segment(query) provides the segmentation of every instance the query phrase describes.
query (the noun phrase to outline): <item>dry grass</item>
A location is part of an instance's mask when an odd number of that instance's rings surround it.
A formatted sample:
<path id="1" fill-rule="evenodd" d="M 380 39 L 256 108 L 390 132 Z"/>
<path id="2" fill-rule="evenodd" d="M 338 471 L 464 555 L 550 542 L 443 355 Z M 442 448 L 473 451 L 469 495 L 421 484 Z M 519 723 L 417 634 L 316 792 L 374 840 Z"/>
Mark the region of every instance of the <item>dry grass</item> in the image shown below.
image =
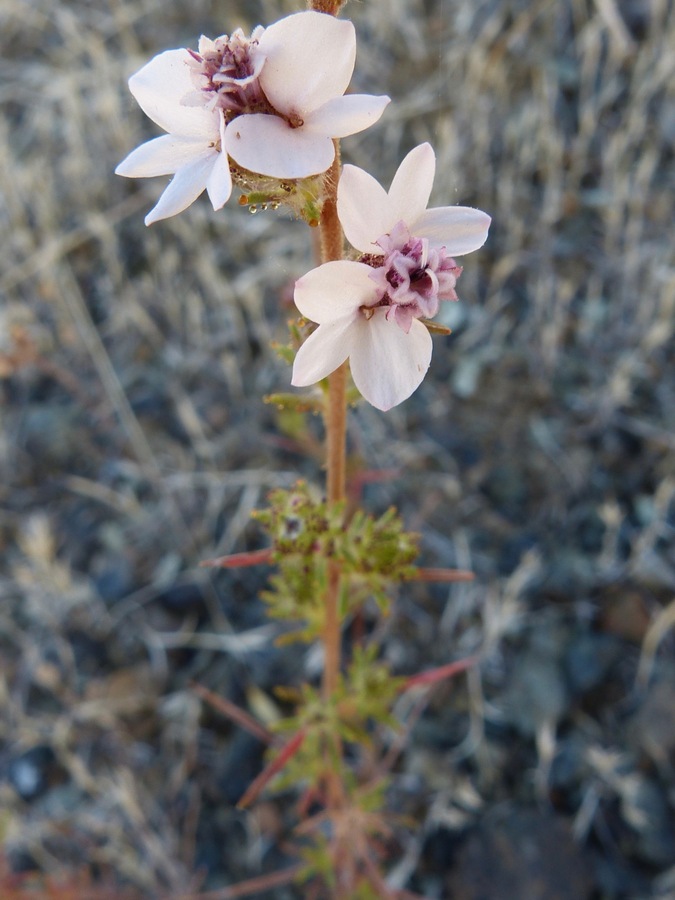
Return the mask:
<path id="1" fill-rule="evenodd" d="M 430 897 L 503 897 L 478 881 L 472 839 L 501 807 L 531 809 L 544 798 L 580 841 L 574 851 L 590 871 L 573 900 L 593 897 L 672 897 L 674 758 L 671 609 L 675 580 L 673 153 L 675 134 L 675 16 L 668 0 L 408 0 L 369 0 L 348 6 L 361 40 L 355 87 L 395 98 L 378 129 L 345 142 L 345 158 L 388 180 L 406 149 L 431 139 L 439 160 L 434 200 L 479 206 L 495 218 L 488 246 L 465 261 L 460 304 L 446 310 L 455 335 L 437 340 L 431 373 L 414 399 L 386 416 L 362 406 L 352 416 L 351 444 L 371 468 L 400 470 L 400 477 L 367 487 L 365 501 L 374 511 L 394 502 L 424 538 L 425 562 L 474 568 L 475 584 L 409 591 L 383 638 L 392 663 L 405 673 L 486 647 L 486 665 L 455 693 L 440 691 L 413 733 L 391 801 L 421 823 L 391 877 Z M 305 660 L 274 650 L 256 595 L 265 574 L 215 575 L 197 568 L 199 560 L 257 545 L 249 515 L 271 487 L 321 475 L 316 463 L 278 436 L 278 422 L 259 397 L 288 384 L 288 371 L 268 347 L 283 336 L 289 283 L 307 268 L 311 255 L 304 227 L 273 214 L 249 216 L 235 206 L 215 216 L 204 199 L 181 216 L 145 230 L 141 220 L 162 188 L 159 180 L 134 184 L 111 175 L 116 162 L 154 131 L 128 95 L 125 78 L 156 52 L 296 10 L 292 3 L 154 0 L 3 0 L 0 4 L 0 397 L 0 801 L 8 867 L 71 875 L 89 898 L 91 878 L 115 883 L 139 896 L 186 896 L 201 882 L 210 889 L 282 865 L 288 812 L 283 801 L 244 817 L 227 807 L 258 770 L 257 752 L 189 690 L 193 678 L 262 716 L 275 714 L 271 687 L 297 678 Z M 642 639 L 649 633 L 646 676 L 634 691 Z M 441 863 L 429 848 L 438 833 L 448 842 Z M 573 897 L 550 876 L 550 897 Z M 51 896 L 25 882 L 22 895 Z"/>

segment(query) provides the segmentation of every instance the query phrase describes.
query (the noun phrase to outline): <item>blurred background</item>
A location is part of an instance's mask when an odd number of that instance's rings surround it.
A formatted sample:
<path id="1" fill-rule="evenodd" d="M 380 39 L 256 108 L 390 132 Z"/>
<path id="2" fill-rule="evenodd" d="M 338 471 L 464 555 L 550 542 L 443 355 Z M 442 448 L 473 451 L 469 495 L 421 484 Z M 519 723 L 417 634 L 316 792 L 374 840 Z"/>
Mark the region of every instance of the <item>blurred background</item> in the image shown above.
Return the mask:
<path id="1" fill-rule="evenodd" d="M 465 259 L 459 301 L 442 310 L 453 335 L 436 339 L 430 373 L 411 400 L 384 415 L 364 404 L 350 413 L 350 446 L 364 467 L 388 473 L 366 484 L 362 503 L 375 514 L 394 504 L 422 540 L 422 564 L 473 569 L 472 584 L 408 587 L 382 631 L 383 652 L 397 673 L 408 674 L 483 650 L 482 667 L 430 692 L 392 778 L 387 802 L 406 819 L 390 849 L 391 884 L 430 898 L 457 900 L 587 900 L 675 898 L 675 439 L 673 199 L 675 12 L 667 0 L 368 0 L 347 5 L 360 42 L 353 90 L 393 97 L 378 127 L 343 142 L 344 157 L 388 183 L 405 151 L 429 139 L 439 159 L 432 203 L 474 205 L 494 216 L 488 245 Z M 271 489 L 304 478 L 321 486 L 320 458 L 294 440 L 295 421 L 261 402 L 263 394 L 288 388 L 291 374 L 269 343 L 286 340 L 292 282 L 313 264 L 307 228 L 273 211 L 251 215 L 234 202 L 216 215 L 204 197 L 177 218 L 143 227 L 166 179 L 125 180 L 112 173 L 133 147 L 159 133 L 127 92 L 126 79 L 159 51 L 274 20 L 299 8 L 286 0 L 1 0 L 0 28 L 0 897 L 191 897 L 288 865 L 294 797 L 271 793 L 246 815 L 232 807 L 262 765 L 263 747 L 194 692 L 195 681 L 268 722 L 280 713 L 273 686 L 318 676 L 315 653 L 277 647 L 258 595 L 269 573 L 261 568 L 225 572 L 199 569 L 199 560 L 262 546 L 265 539 L 249 516 Z M 255 896 L 302 896 L 279 888 Z"/>

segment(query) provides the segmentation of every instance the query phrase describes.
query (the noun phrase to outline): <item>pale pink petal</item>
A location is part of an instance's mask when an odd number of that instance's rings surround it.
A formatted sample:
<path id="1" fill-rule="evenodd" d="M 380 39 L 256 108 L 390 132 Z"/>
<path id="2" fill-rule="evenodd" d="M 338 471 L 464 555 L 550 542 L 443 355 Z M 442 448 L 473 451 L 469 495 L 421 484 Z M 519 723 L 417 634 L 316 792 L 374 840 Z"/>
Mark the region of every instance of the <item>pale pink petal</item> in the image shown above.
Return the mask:
<path id="1" fill-rule="evenodd" d="M 390 208 L 395 219 L 392 225 L 401 220 L 409 225 L 417 220 L 426 209 L 432 189 L 435 172 L 435 154 L 430 144 L 425 143 L 416 147 L 408 153 L 399 166 L 389 190 Z M 417 236 L 417 232 L 411 228 L 411 232 Z"/>
<path id="2" fill-rule="evenodd" d="M 354 316 L 347 316 L 335 322 L 321 325 L 301 346 L 295 358 L 291 383 L 298 387 L 313 384 L 335 371 L 348 357 L 352 344 L 352 331 L 355 325 Z"/>
<path id="3" fill-rule="evenodd" d="M 206 182 L 206 189 L 214 210 L 218 210 L 222 208 L 229 198 L 232 191 L 232 180 L 228 157 L 225 152 L 219 153 Z"/>
<path id="4" fill-rule="evenodd" d="M 182 102 L 186 95 L 195 91 L 188 64 L 190 56 L 186 49 L 168 50 L 155 57 L 129 79 L 129 86 L 132 94 L 148 117 L 166 131 L 176 135 L 191 136 L 206 135 L 212 133 L 217 137 L 219 121 L 217 113 L 198 107 L 182 105 Z"/>
<path id="5" fill-rule="evenodd" d="M 304 126 L 306 130 L 314 133 L 328 135 L 334 138 L 340 138 L 358 133 L 378 121 L 390 100 L 388 96 L 354 95 L 338 96 L 329 101 L 317 110 L 306 115 L 304 119 Z"/>
<path id="6" fill-rule="evenodd" d="M 302 128 L 292 128 L 283 120 L 276 116 L 257 114 L 238 116 L 227 128 L 224 146 L 231 157 L 241 166 L 253 172 L 279 178 L 303 178 L 326 171 L 334 160 L 334 146 L 330 137 L 308 133 Z"/>
<path id="7" fill-rule="evenodd" d="M 372 304 L 377 298 L 377 288 L 370 276 L 372 269 L 365 264 L 346 260 L 339 260 L 326 263 L 308 272 L 296 282 L 294 298 L 297 308 L 304 317 L 316 323 L 330 323 L 340 320 L 346 316 L 355 315 L 360 306 Z"/>
<path id="8" fill-rule="evenodd" d="M 116 174 L 128 177 L 148 177 L 171 174 L 203 155 L 208 146 L 204 141 L 185 138 L 178 138 L 172 135 L 163 135 L 141 145 L 129 154 L 115 169 Z"/>
<path id="9" fill-rule="evenodd" d="M 232 179 L 228 155 L 224 151 L 219 153 L 206 183 L 206 189 L 214 210 L 222 208 L 229 198 L 232 191 Z M 221 114 L 220 129 L 220 138 L 221 146 L 224 146 L 227 125 L 223 116 Z"/>
<path id="10" fill-rule="evenodd" d="M 370 175 L 358 167 L 345 165 L 338 184 L 338 215 L 346 237 L 352 246 L 363 253 L 382 252 L 380 248 L 375 246 L 374 242 L 389 230 L 395 224 L 392 220 L 388 195 L 378 182 Z"/>
<path id="11" fill-rule="evenodd" d="M 178 171 L 161 196 L 157 204 L 145 218 L 146 225 L 174 215 L 184 210 L 203 192 L 212 169 L 219 155 L 217 151 L 209 151 L 201 158 L 185 166 Z"/>
<path id="12" fill-rule="evenodd" d="M 491 218 L 485 212 L 469 207 L 452 206 L 430 209 L 424 212 L 409 228 L 416 237 L 427 238 L 435 245 L 444 247 L 450 256 L 460 256 L 478 249 L 486 242 Z"/>
<path id="13" fill-rule="evenodd" d="M 279 112 L 302 115 L 320 107 L 331 98 L 342 95 L 348 86 L 354 68 L 356 49 L 355 31 L 351 22 L 313 11 L 306 11 L 285 17 L 265 30 L 259 42 L 259 49 L 267 57 L 260 76 L 260 83 L 268 99 Z"/>
<path id="14" fill-rule="evenodd" d="M 203 56 L 210 51 L 213 51 L 215 48 L 215 41 L 202 34 L 199 39 L 198 44 L 198 51 L 199 55 Z"/>
<path id="15" fill-rule="evenodd" d="M 386 411 L 409 397 L 421 383 L 429 367 L 432 350 L 432 341 L 428 331 L 418 320 L 414 320 L 407 335 L 394 321 L 387 321 L 385 309 L 376 311 L 370 321 L 363 318 L 357 320 L 350 336 L 352 347 L 350 351 L 350 367 L 355 385 L 367 401 L 377 408 Z"/>

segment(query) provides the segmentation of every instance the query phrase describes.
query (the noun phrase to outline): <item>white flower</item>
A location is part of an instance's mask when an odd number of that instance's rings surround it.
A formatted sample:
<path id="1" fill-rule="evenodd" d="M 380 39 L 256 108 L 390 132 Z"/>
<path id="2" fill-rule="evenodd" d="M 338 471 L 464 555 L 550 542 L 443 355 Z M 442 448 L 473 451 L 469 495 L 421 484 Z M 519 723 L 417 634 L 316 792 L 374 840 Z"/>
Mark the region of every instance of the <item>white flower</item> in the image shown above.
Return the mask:
<path id="1" fill-rule="evenodd" d="M 318 12 L 307 11 L 288 16 L 266 29 L 259 40 L 258 50 L 266 58 L 259 76 L 259 84 L 271 107 L 270 111 L 236 117 L 227 129 L 225 144 L 228 153 L 240 166 L 253 172 L 280 178 L 303 178 L 326 171 L 334 160 L 333 140 L 360 132 L 378 120 L 389 101 L 387 96 L 354 95 L 343 96 L 350 82 L 355 63 L 356 41 L 353 23 Z"/>
<path id="2" fill-rule="evenodd" d="M 146 177 L 173 174 L 173 178 L 156 205 L 145 218 L 146 225 L 184 211 L 206 188 L 214 210 L 220 209 L 229 198 L 233 187 L 227 155 L 221 152 L 226 124 L 222 110 L 182 104 L 183 99 L 195 90 L 189 64 L 190 56 L 188 50 L 169 50 L 155 57 L 129 80 L 130 90 L 145 113 L 169 134 L 147 141 L 133 151 L 116 168 L 115 173 L 129 177 Z"/>
<path id="3" fill-rule="evenodd" d="M 457 299 L 454 287 L 461 271 L 451 256 L 460 256 L 479 248 L 486 240 L 491 217 L 481 211 L 466 207 L 443 207 L 426 210 L 435 172 L 435 156 L 430 144 L 422 144 L 411 151 L 401 163 L 388 193 L 366 172 L 354 166 L 345 166 L 338 187 L 338 214 L 347 239 L 361 254 L 358 261 L 343 260 L 326 263 L 297 280 L 294 299 L 301 314 L 320 326 L 301 346 L 294 364 L 292 382 L 296 387 L 313 384 L 331 373 L 349 358 L 354 383 L 366 400 L 384 411 L 408 398 L 422 381 L 431 361 L 432 343 L 430 334 L 420 318 L 430 318 L 437 313 L 439 301 Z"/>
<path id="4" fill-rule="evenodd" d="M 201 37 L 198 52 L 183 49 L 166 51 L 153 59 L 129 80 L 130 90 L 145 113 L 169 134 L 140 145 L 115 169 L 118 174 L 134 177 L 174 174 L 173 179 L 146 220 L 146 225 L 186 209 L 206 188 L 214 209 L 220 209 L 231 195 L 232 181 L 229 156 L 241 168 L 263 176 L 282 179 L 299 179 L 326 172 L 334 158 L 334 139 L 359 132 L 378 120 L 390 98 L 365 95 L 343 96 L 351 78 L 355 61 L 355 32 L 351 23 L 312 10 L 288 16 L 266 29 L 257 27 L 249 39 L 239 30 L 214 40 Z"/>

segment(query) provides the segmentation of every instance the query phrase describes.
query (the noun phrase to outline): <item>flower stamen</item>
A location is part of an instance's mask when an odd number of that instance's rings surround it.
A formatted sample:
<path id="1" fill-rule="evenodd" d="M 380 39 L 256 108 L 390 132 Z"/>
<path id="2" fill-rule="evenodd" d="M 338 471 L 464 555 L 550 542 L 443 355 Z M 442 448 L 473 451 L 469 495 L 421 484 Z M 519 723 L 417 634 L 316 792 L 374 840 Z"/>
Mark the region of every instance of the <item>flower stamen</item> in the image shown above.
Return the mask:
<path id="1" fill-rule="evenodd" d="M 457 300 L 455 288 L 461 269 L 442 247 L 430 248 L 428 239 L 413 237 L 404 222 L 400 221 L 392 228 L 391 232 L 380 237 L 375 243 L 384 251 L 383 255 L 364 254 L 358 259 L 372 268 L 371 279 L 378 285 L 379 301 L 373 306 L 384 306 L 388 307 L 387 320 L 392 320 L 408 334 L 413 319 L 432 318 L 437 314 L 440 300 Z"/>
<path id="2" fill-rule="evenodd" d="M 248 39 L 241 29 L 236 29 L 231 36 L 225 35 L 212 40 L 203 36 L 199 42 L 199 51 L 187 50 L 191 58 L 188 62 L 196 92 L 183 100 L 186 105 L 205 105 L 211 109 L 223 109 L 228 120 L 246 112 L 257 111 L 268 106 L 260 87 L 258 78 L 265 61 L 264 55 L 258 51 L 258 43 L 264 29 L 258 26 Z"/>

